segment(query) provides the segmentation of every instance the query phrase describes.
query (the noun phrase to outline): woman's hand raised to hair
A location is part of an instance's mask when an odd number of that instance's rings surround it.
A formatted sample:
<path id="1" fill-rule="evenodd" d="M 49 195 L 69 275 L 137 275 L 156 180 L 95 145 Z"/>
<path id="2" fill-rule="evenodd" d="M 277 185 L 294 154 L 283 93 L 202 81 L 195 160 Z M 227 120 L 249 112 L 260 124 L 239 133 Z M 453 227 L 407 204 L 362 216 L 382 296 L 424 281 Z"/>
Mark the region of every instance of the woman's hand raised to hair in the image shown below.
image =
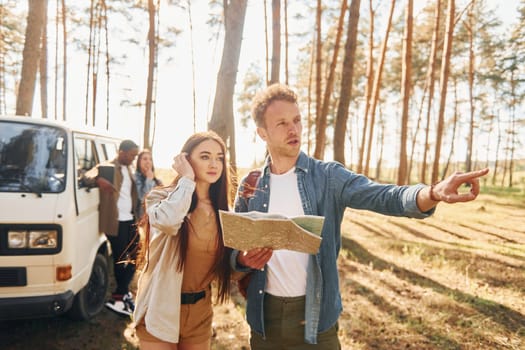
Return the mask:
<path id="1" fill-rule="evenodd" d="M 193 180 L 195 176 L 194 171 L 188 159 L 189 158 L 187 154 L 188 153 L 183 152 L 182 153 L 174 157 L 173 160 L 172 168 L 181 176 L 183 176 Z"/>

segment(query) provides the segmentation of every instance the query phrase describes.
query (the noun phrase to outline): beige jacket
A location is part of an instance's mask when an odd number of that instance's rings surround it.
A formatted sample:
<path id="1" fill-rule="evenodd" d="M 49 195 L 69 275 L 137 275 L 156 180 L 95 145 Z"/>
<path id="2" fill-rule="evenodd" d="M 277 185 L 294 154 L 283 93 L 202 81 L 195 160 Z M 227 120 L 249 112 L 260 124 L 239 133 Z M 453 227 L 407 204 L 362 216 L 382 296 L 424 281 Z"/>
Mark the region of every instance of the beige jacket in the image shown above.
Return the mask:
<path id="1" fill-rule="evenodd" d="M 151 227 L 151 236 L 149 246 L 149 263 L 142 271 L 139 278 L 133 318 L 138 325 L 144 317 L 147 331 L 154 336 L 164 341 L 178 343 L 179 337 L 180 303 L 183 273 L 176 271 L 177 256 L 175 255 L 178 230 L 190 208 L 192 196 L 195 189 L 195 182 L 182 176 L 175 189 L 154 189 L 147 195 L 145 203 Z"/>

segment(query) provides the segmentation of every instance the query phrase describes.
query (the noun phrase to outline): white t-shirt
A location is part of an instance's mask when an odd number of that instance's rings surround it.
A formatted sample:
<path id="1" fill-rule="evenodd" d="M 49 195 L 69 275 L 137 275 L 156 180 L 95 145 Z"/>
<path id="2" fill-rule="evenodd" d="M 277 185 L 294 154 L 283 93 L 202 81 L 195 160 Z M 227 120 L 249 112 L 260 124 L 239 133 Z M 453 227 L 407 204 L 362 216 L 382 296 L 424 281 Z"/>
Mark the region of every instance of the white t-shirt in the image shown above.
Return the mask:
<path id="1" fill-rule="evenodd" d="M 131 187 L 133 184 L 130 177 L 130 172 L 126 166 L 120 166 L 122 177 L 123 178 L 118 200 L 117 201 L 118 213 L 119 211 L 118 218 L 119 221 L 128 221 L 133 220 L 132 207 Z"/>
<path id="2" fill-rule="evenodd" d="M 305 295 L 306 291 L 306 284 L 307 270 L 309 254 L 287 250 L 275 250 L 271 258 L 268 263 L 266 292 L 276 296 L 292 297 Z M 270 196 L 268 212 L 279 214 L 289 217 L 305 214 L 304 213 L 296 179 L 295 167 L 286 173 L 278 175 L 274 174 L 270 174 Z"/>

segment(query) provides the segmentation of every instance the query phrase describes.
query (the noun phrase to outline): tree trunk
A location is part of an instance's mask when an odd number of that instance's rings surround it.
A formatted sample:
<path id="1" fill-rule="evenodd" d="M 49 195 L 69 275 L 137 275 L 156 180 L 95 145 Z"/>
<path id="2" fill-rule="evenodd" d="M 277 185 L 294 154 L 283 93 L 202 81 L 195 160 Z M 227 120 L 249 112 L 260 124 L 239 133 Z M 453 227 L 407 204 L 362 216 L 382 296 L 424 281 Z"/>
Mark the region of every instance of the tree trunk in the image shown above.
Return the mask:
<path id="1" fill-rule="evenodd" d="M 67 120 L 67 28 L 66 24 L 67 14 L 65 0 L 61 0 L 62 12 L 62 20 L 63 42 L 63 93 L 62 120 Z"/>
<path id="2" fill-rule="evenodd" d="M 89 88 L 90 84 L 92 59 L 93 53 L 92 54 L 93 48 L 93 44 L 92 43 L 94 39 L 94 18 L 95 0 L 90 0 L 89 30 L 88 53 L 88 58 L 86 80 L 86 85 L 85 108 L 85 124 L 88 125 L 89 101 Z"/>
<path id="3" fill-rule="evenodd" d="M 438 180 L 439 174 L 440 153 L 444 127 L 444 117 L 446 102 L 447 87 L 448 83 L 450 60 L 452 46 L 454 26 L 455 6 L 455 0 L 448 0 L 447 22 L 446 27 L 446 33 L 444 45 L 442 62 L 440 80 L 440 103 L 438 117 L 438 122 L 436 134 L 436 141 L 432 177 L 432 183 L 434 183 Z"/>
<path id="4" fill-rule="evenodd" d="M 470 117 L 468 130 L 469 130 L 467 138 L 467 149 L 465 167 L 465 172 L 470 172 L 472 169 L 472 155 L 473 151 L 474 129 L 475 102 L 474 99 L 474 80 L 475 66 L 474 43 L 474 28 L 473 23 L 474 19 L 473 10 L 473 6 L 470 6 L 468 12 L 468 22 L 465 27 L 466 27 L 468 36 L 469 58 L 468 81 L 468 89 L 470 112 Z M 474 4 L 474 0 L 472 0 L 472 5 Z"/>
<path id="5" fill-rule="evenodd" d="M 272 64 L 271 71 L 270 84 L 276 83 L 280 81 L 280 67 L 281 45 L 280 12 L 280 0 L 272 0 Z"/>
<path id="6" fill-rule="evenodd" d="M 47 32 L 48 16 L 47 12 L 48 8 L 48 4 L 47 0 L 43 1 L 45 6 L 44 13 L 45 13 L 42 31 L 41 46 L 41 50 L 39 62 L 40 80 L 40 93 L 41 111 L 41 115 L 44 119 L 48 118 L 48 88 L 47 90 L 48 82 L 48 45 Z"/>
<path id="7" fill-rule="evenodd" d="M 343 31 L 344 25 L 345 14 L 348 7 L 348 0 L 341 0 L 341 11 L 337 25 L 337 31 L 335 39 L 334 48 L 332 59 L 328 73 L 328 78 L 326 81 L 320 118 L 321 119 L 320 123 L 326 126 L 326 122 L 328 115 L 328 103 L 329 105 L 333 89 L 335 77 L 335 69 L 337 65 L 337 59 L 339 55 L 339 48 Z M 348 107 L 346 113 L 347 114 L 341 116 L 342 120 L 336 117 L 336 125 L 334 129 L 334 159 L 339 161 L 344 164 L 345 153 L 344 149 L 346 129 L 346 122 L 348 118 Z M 342 72 L 350 75 L 350 84 L 348 94 L 351 96 L 353 70 L 355 51 L 355 37 L 353 40 L 353 47 L 348 48 L 354 52 L 348 53 L 352 55 L 350 64 L 351 66 L 347 72 Z M 322 141 L 315 145 L 323 148 L 319 152 L 324 155 L 324 146 L 326 142 L 326 134 L 322 132 Z M 349 27 L 353 27 L 350 24 L 353 24 L 349 18 Z M 359 12 L 357 15 L 357 19 L 359 19 Z M 349 31 L 348 35 L 352 34 Z M 337 144 L 338 149 L 335 148 Z"/>
<path id="8" fill-rule="evenodd" d="M 499 118 L 499 113 L 494 117 L 496 117 L 497 129 L 497 139 L 495 153 L 495 161 L 493 174 L 491 182 L 493 186 L 496 184 L 497 175 L 499 166 L 499 155 L 501 146 L 502 136 L 502 131 L 501 118 Z"/>
<path id="9" fill-rule="evenodd" d="M 381 111 L 380 109 L 379 118 L 379 123 L 378 121 L 379 130 L 377 146 L 379 149 L 379 153 L 376 165 L 376 170 L 375 177 L 376 181 L 380 181 L 382 165 L 383 156 L 385 143 L 385 132 L 386 124 L 383 116 Z"/>
<path id="10" fill-rule="evenodd" d="M 153 97 L 155 74 L 157 42 L 156 41 L 156 10 L 154 0 L 148 0 L 148 15 L 149 19 L 148 42 L 148 66 L 147 87 L 145 103 L 145 109 L 143 143 L 144 148 L 150 148 L 151 150 L 152 144 L 150 138 L 151 132 L 150 128 L 151 126 Z M 189 2 L 187 6 L 190 6 Z"/>
<path id="11" fill-rule="evenodd" d="M 285 34 L 285 84 L 288 85 L 289 83 L 289 42 L 288 21 L 288 0 L 284 0 L 284 12 Z"/>
<path id="12" fill-rule="evenodd" d="M 510 119 L 510 126 L 509 130 L 510 138 L 510 148 L 509 171 L 509 178 L 508 187 L 512 189 L 513 185 L 514 158 L 515 157 L 514 153 L 517 146 L 519 145 L 516 140 L 516 136 L 517 132 L 516 127 L 516 106 L 518 99 L 516 90 L 518 82 L 515 76 L 515 71 L 516 70 L 512 69 L 511 74 L 510 84 L 511 88 Z"/>
<path id="13" fill-rule="evenodd" d="M 344 26 L 344 17 L 348 7 L 347 2 L 349 0 L 342 0 L 341 5 L 340 17 L 339 17 L 333 54 L 329 70 L 324 92 L 321 114 L 318 118 L 321 118 L 321 124 L 326 124 L 330 101 L 332 94 L 335 77 L 335 69 L 336 69 L 339 52 L 341 38 Z M 346 131 L 346 121 L 348 116 L 346 113 L 346 118 L 344 118 L 344 124 L 342 128 L 343 130 L 338 130 L 336 125 L 334 132 L 334 148 L 336 142 L 335 137 L 337 132 L 342 133 L 342 137 L 339 133 L 337 142 L 339 142 L 338 146 L 342 145 L 342 162 L 344 165 L 344 138 Z M 319 152 L 323 158 L 325 151 L 326 134 L 324 131 L 320 136 L 321 142 L 317 143 L 315 148 L 320 147 L 322 148 Z M 352 59 L 350 71 L 346 72 L 350 75 L 350 84 L 349 89 L 350 91 L 352 86 L 353 64 L 354 59 Z M 354 45 L 353 50 L 355 53 L 355 39 L 353 43 Z M 341 123 L 336 122 L 339 127 Z M 348 23 L 351 23 L 350 18 Z M 335 147 L 334 149 L 334 155 L 335 153 Z"/>
<path id="14" fill-rule="evenodd" d="M 347 37 L 345 45 L 345 52 L 343 64 L 341 85 L 339 101 L 337 109 L 334 131 L 334 160 L 338 161 L 345 165 L 345 147 L 347 124 L 350 102 L 352 94 L 353 78 L 355 58 L 355 54 L 357 45 L 357 33 L 359 18 L 360 0 L 351 0 L 350 7 L 348 14 L 348 18 Z M 347 1 L 343 0 L 341 7 L 341 18 L 343 18 L 347 7 Z M 343 24 L 340 20 L 340 32 L 343 28 Z M 325 100 L 327 95 L 325 92 Z"/>
<path id="15" fill-rule="evenodd" d="M 194 133 L 197 129 L 196 100 L 196 92 L 195 65 L 195 61 L 193 33 L 193 24 L 191 8 L 191 1 L 187 0 L 188 15 L 190 30 L 191 61 L 192 65 L 192 91 L 193 113 L 193 127 Z M 158 45 L 157 34 L 155 34 L 156 42 L 154 59 L 155 57 L 155 69 L 157 69 Z M 157 0 L 157 12 L 160 8 L 160 0 Z M 155 79 L 154 80 L 154 85 L 156 85 L 156 77 L 157 73 L 154 72 Z M 157 18 L 160 16 L 158 14 Z"/>
<path id="16" fill-rule="evenodd" d="M 429 88 L 429 95 L 427 105 L 425 136 L 425 141 L 422 161 L 420 182 L 426 183 L 427 159 L 427 154 L 430 147 L 429 142 L 430 120 L 432 103 L 433 103 L 435 83 L 435 74 L 438 45 L 439 33 L 441 10 L 441 0 L 436 0 L 436 5 L 434 15 L 435 20 L 432 39 L 431 49 L 427 79 Z"/>
<path id="17" fill-rule="evenodd" d="M 270 83 L 269 74 L 269 53 L 268 32 L 268 28 L 267 7 L 267 2 L 268 1 L 264 0 L 263 4 L 264 8 L 264 23 L 265 43 L 265 65 L 266 83 L 267 87 Z"/>
<path id="18" fill-rule="evenodd" d="M 503 169 L 503 171 L 501 179 L 501 187 L 504 187 L 505 183 L 505 179 L 507 175 L 508 163 L 510 147 L 511 147 L 511 143 L 510 141 L 511 137 L 509 133 L 508 133 L 504 136 L 506 136 L 504 150 Z"/>
<path id="19" fill-rule="evenodd" d="M 110 94 L 111 90 L 110 85 L 110 67 L 109 44 L 109 38 L 108 23 L 107 18 L 108 20 L 106 0 L 101 0 L 101 4 L 103 12 L 101 16 L 101 21 L 102 19 L 104 25 L 105 39 L 105 48 L 106 60 L 105 64 L 106 72 L 105 70 L 106 76 L 106 130 L 109 130 L 110 126 Z"/>
<path id="20" fill-rule="evenodd" d="M 375 118 L 375 111 L 379 97 L 379 91 L 381 83 L 381 79 L 384 62 L 386 54 L 388 39 L 391 27 L 393 14 L 396 0 L 392 0 L 390 10 L 389 17 L 385 33 L 385 37 L 383 41 L 377 69 L 375 73 L 372 94 L 372 102 L 370 108 L 370 121 L 369 136 L 367 141 L 368 145 L 366 155 L 366 160 L 364 168 L 363 173 L 368 176 L 372 145 L 373 143 L 373 137 Z"/>
<path id="21" fill-rule="evenodd" d="M 308 135 L 307 144 L 307 150 L 308 154 L 311 154 L 312 142 L 312 128 L 313 124 L 312 107 L 312 99 L 313 71 L 315 60 L 315 34 L 312 34 L 312 43 L 311 47 L 309 69 L 308 82 L 307 109 L 308 107 L 307 116 L 307 137 Z"/>
<path id="22" fill-rule="evenodd" d="M 369 0 L 369 13 L 370 19 L 369 30 L 368 53 L 367 67 L 366 69 L 367 83 L 365 89 L 365 110 L 363 120 L 361 143 L 358 149 L 359 153 L 357 167 L 357 173 L 362 173 L 363 169 L 363 164 L 364 152 L 366 141 L 366 134 L 368 126 L 368 122 L 370 111 L 370 107 L 372 90 L 373 86 L 374 64 L 374 57 L 373 53 L 374 47 L 374 27 L 375 11 L 372 5 L 372 0 Z"/>
<path id="23" fill-rule="evenodd" d="M 55 38 L 54 44 L 55 42 L 54 77 L 54 99 L 53 103 L 54 113 L 54 119 L 58 121 L 58 75 L 59 63 L 58 65 L 59 57 L 59 26 L 61 22 L 60 19 L 60 3 L 58 0 L 56 4 L 55 15 Z"/>
<path id="24" fill-rule="evenodd" d="M 445 178 L 449 168 L 453 154 L 454 154 L 456 133 L 458 121 L 458 105 L 459 103 L 457 93 L 457 82 L 455 78 L 454 80 L 454 108 L 453 121 L 451 141 L 450 150 L 442 174 L 441 179 Z"/>
<path id="25" fill-rule="evenodd" d="M 16 115 L 30 115 L 32 112 L 36 78 L 40 55 L 40 46 L 44 22 L 46 5 L 47 1 L 37 0 L 28 0 L 28 13 L 23 54 L 21 76 L 16 105 Z"/>
<path id="26" fill-rule="evenodd" d="M 421 103 L 418 109 L 417 120 L 416 126 L 412 136 L 412 139 L 410 151 L 410 156 L 408 161 L 407 172 L 407 180 L 410 184 L 412 177 L 413 166 L 414 156 L 416 151 L 416 147 L 418 136 L 419 131 L 421 127 L 422 120 L 423 114 L 423 107 L 425 100 L 427 88 L 427 85 L 425 85 L 423 90 Z"/>
<path id="27" fill-rule="evenodd" d="M 406 7 L 406 16 L 405 37 L 403 41 L 402 80 L 401 94 L 403 102 L 401 121 L 400 149 L 399 160 L 397 183 L 399 185 L 407 184 L 407 142 L 408 126 L 409 104 L 411 92 L 412 48 L 413 14 L 413 0 L 408 0 Z"/>
<path id="28" fill-rule="evenodd" d="M 224 44 L 222 57 L 217 79 L 217 83 L 212 115 L 209 123 L 208 128 L 218 133 L 229 147 L 230 160 L 233 171 L 236 171 L 235 140 L 233 106 L 233 98 L 242 42 L 242 36 L 247 4 L 247 0 L 231 0 L 224 2 L 225 34 Z"/>
<path id="29" fill-rule="evenodd" d="M 316 89 L 315 93 L 316 109 L 315 119 L 316 129 L 316 141 L 315 150 L 318 150 L 319 137 L 320 133 L 325 133 L 326 125 L 321 124 L 319 116 L 321 115 L 321 96 L 322 78 L 321 74 L 322 62 L 322 41 L 321 34 L 322 2 L 321 0 L 317 0 L 316 23 L 316 77 L 315 81 Z M 314 157 L 320 159 L 321 159 L 321 155 L 314 150 Z"/>

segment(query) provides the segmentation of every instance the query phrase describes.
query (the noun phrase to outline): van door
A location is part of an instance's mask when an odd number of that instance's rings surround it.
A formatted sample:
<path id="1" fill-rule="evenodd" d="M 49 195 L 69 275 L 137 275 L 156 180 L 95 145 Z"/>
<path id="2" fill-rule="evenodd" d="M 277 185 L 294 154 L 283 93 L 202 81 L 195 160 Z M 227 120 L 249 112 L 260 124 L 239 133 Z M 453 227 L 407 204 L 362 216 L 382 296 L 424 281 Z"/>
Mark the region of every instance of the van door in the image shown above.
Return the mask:
<path id="1" fill-rule="evenodd" d="M 99 163 L 94 140 L 87 136 L 75 134 L 74 136 L 75 162 L 77 180 L 76 183 L 76 203 L 75 203 L 80 225 L 89 225 L 83 227 L 98 227 L 98 218 L 99 190 L 95 187 L 89 187 L 80 180 L 85 173 Z"/>

